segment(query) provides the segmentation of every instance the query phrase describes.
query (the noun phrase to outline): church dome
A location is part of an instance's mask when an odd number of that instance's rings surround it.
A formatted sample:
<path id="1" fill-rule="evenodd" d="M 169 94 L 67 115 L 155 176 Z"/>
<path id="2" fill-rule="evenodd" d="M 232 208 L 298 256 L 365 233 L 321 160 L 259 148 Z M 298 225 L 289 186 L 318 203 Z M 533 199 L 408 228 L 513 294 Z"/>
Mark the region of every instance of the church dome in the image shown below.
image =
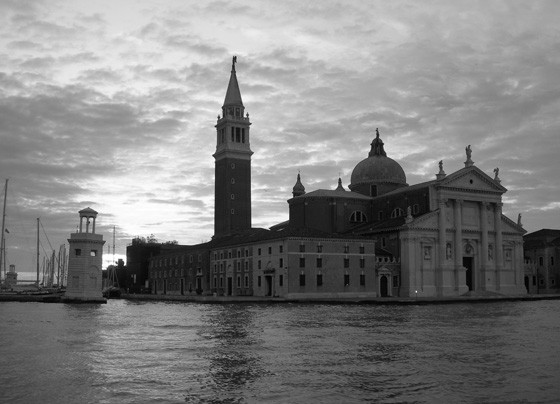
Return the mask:
<path id="1" fill-rule="evenodd" d="M 368 157 L 357 164 L 354 169 L 351 176 L 351 190 L 355 189 L 359 191 L 361 185 L 393 184 L 395 189 L 402 186 L 407 186 L 405 173 L 401 166 L 394 160 L 386 156 L 383 146 L 383 142 L 379 137 L 379 132 L 376 130 L 376 137 L 371 144 L 371 150 Z"/>

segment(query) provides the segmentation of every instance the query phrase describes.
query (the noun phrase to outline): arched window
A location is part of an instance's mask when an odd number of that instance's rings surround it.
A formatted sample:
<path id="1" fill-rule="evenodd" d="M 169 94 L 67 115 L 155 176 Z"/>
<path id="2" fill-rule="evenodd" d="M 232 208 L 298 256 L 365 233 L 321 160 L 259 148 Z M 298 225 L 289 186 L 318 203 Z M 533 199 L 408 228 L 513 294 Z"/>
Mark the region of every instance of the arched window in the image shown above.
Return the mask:
<path id="1" fill-rule="evenodd" d="M 367 222 L 367 216 L 361 211 L 355 211 L 351 214 L 350 218 L 350 222 L 357 223 Z"/>
<path id="2" fill-rule="evenodd" d="M 404 215 L 404 211 L 400 208 L 396 208 L 392 211 L 391 216 L 391 218 L 396 218 Z"/>

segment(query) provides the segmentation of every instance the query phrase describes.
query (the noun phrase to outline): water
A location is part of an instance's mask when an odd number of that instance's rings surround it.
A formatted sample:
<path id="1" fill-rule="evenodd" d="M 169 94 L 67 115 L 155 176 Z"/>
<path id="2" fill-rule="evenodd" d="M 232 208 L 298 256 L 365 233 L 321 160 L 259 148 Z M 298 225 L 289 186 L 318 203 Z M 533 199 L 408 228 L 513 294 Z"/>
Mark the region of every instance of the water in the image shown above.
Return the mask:
<path id="1" fill-rule="evenodd" d="M 369 402 L 382 403 L 556 403 L 560 396 L 560 301 L 515 302 L 418 306 L 335 305 L 310 304 L 208 304 L 149 302 L 111 300 L 105 305 L 78 305 L 23 303 L 0 303 L 0 403 L 345 403 Z"/>

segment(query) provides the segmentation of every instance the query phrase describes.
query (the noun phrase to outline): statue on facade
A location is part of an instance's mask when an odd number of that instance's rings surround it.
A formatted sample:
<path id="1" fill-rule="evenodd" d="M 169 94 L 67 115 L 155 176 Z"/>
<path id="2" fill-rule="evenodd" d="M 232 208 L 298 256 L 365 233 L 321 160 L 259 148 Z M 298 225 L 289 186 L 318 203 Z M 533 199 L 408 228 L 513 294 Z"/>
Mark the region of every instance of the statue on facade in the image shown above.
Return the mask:
<path id="1" fill-rule="evenodd" d="M 452 244 L 448 243 L 446 245 L 446 259 L 449 260 L 452 258 L 452 250 L 451 245 Z"/>
<path id="2" fill-rule="evenodd" d="M 469 167 L 473 165 L 474 163 L 471 158 L 472 152 L 471 145 L 468 145 L 465 149 L 467 159 L 465 162 L 465 167 Z"/>
<path id="3" fill-rule="evenodd" d="M 499 168 L 497 167 L 493 170 L 495 175 L 494 180 L 498 182 L 500 182 L 499 175 Z"/>
<path id="4" fill-rule="evenodd" d="M 520 213 L 518 214 L 517 225 L 521 227 L 522 227 L 522 221 L 521 223 L 522 214 Z"/>

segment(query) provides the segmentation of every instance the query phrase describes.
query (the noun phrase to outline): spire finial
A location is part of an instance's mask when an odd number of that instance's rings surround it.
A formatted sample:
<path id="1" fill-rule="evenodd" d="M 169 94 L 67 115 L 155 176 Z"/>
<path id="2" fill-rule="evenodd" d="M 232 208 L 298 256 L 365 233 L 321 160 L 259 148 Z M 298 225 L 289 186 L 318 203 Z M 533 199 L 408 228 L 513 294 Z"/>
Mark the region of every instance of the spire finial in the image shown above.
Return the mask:
<path id="1" fill-rule="evenodd" d="M 342 186 L 342 182 L 340 177 L 339 175 L 338 181 L 338 185 L 336 189 L 338 191 L 345 191 L 344 187 Z"/>
<path id="2" fill-rule="evenodd" d="M 376 130 L 376 137 L 378 140 L 380 136 L 379 132 L 379 130 L 377 127 Z"/>
<path id="3" fill-rule="evenodd" d="M 237 56 L 233 56 L 232 61 L 232 72 L 235 72 L 235 65 L 237 62 Z"/>
<path id="4" fill-rule="evenodd" d="M 297 178 L 296 183 L 293 188 L 293 195 L 294 197 L 304 195 L 305 193 L 305 189 L 302 183 L 301 182 L 300 170 L 298 170 Z"/>

